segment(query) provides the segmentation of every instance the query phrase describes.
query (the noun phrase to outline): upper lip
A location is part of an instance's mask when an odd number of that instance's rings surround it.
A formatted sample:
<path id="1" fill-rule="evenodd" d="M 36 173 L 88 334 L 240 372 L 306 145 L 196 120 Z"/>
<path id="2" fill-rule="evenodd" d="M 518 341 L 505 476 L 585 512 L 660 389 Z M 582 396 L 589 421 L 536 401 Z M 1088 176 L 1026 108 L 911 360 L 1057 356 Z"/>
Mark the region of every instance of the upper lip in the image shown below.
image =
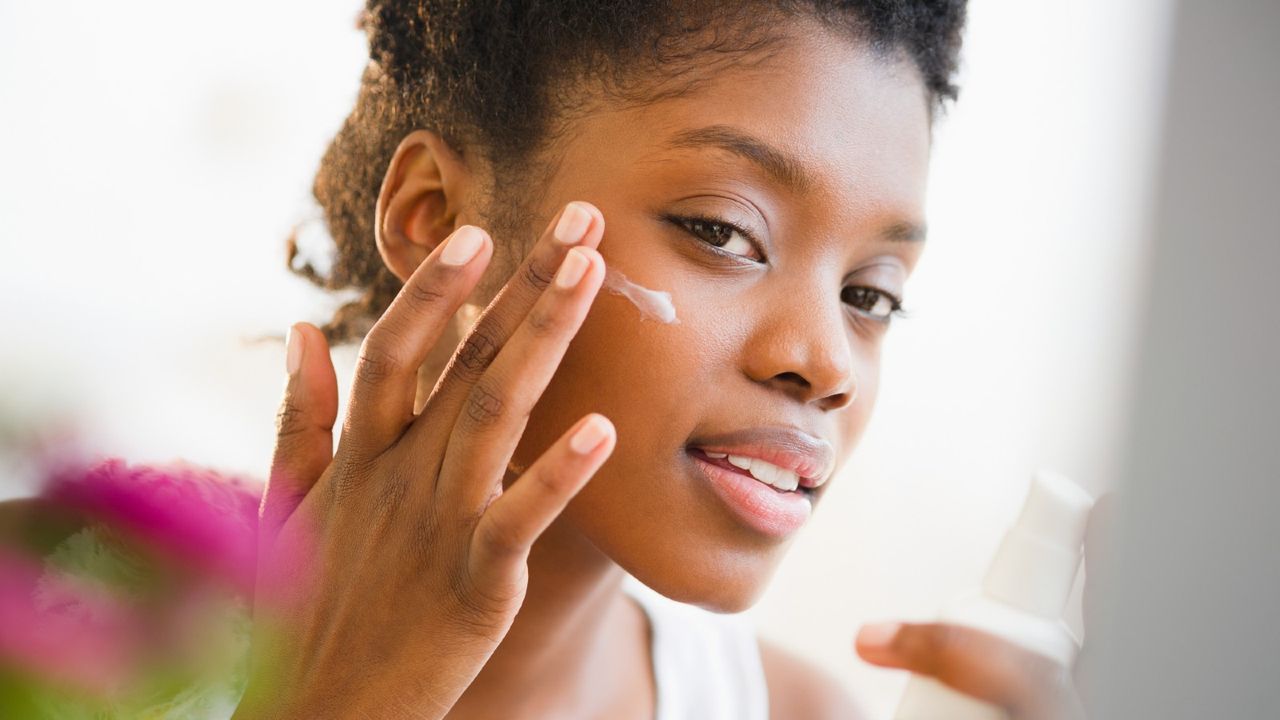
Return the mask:
<path id="1" fill-rule="evenodd" d="M 717 452 L 759 459 L 797 474 L 801 486 L 816 487 L 824 483 L 833 470 L 834 450 L 829 442 L 794 428 L 786 427 L 758 427 L 699 437 L 688 444 L 707 452 Z"/>

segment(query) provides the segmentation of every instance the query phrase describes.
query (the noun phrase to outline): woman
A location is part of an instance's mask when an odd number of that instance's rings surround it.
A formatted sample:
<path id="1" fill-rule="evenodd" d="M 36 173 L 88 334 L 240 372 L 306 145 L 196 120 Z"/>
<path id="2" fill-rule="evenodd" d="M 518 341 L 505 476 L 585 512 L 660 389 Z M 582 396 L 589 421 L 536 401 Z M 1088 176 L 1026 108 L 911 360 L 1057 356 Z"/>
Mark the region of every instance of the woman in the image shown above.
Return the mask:
<path id="1" fill-rule="evenodd" d="M 493 718 L 860 717 L 853 703 L 826 674 L 710 614 L 681 614 L 672 600 L 722 614 L 751 606 L 865 428 L 876 399 L 880 347 L 924 244 L 924 204 L 932 118 L 949 98 L 964 13 L 963 1 L 708 3 L 593 2 L 544 4 L 371 0 L 362 19 L 372 54 L 355 108 L 326 155 L 314 186 L 339 252 L 332 274 L 302 271 L 328 288 L 361 287 L 365 295 L 322 330 L 302 322 L 291 328 L 279 439 L 259 522 L 256 666 L 236 718 L 393 717 Z M 943 625 L 865 627 L 857 646 L 864 659 L 932 674 L 1029 719 L 1074 712 L 1074 693 L 1060 671 L 992 637 Z M 337 386 L 327 343 L 362 338 L 360 358 L 336 453 Z M 689 655 L 669 652 L 679 632 L 700 633 Z"/>

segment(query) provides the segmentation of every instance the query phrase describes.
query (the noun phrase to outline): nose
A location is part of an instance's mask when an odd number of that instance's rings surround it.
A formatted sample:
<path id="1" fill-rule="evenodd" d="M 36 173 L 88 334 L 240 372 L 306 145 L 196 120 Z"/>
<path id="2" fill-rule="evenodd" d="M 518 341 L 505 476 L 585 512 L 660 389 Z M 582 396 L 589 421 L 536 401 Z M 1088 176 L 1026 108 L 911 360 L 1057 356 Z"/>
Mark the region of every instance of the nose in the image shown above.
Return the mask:
<path id="1" fill-rule="evenodd" d="M 824 302 L 807 293 L 796 293 L 786 301 L 772 303 L 744 349 L 746 374 L 755 381 L 784 393 L 801 403 L 818 405 L 822 410 L 836 410 L 850 406 L 857 396 L 852 347 L 844 311 L 839 302 L 826 297 Z"/>

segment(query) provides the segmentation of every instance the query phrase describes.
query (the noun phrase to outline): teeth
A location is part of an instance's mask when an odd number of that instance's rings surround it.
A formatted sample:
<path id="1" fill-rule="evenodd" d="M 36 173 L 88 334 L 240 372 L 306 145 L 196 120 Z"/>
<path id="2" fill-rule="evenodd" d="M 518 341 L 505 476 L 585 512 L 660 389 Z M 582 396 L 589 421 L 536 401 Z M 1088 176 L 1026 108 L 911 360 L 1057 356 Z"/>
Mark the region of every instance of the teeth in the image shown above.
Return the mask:
<path id="1" fill-rule="evenodd" d="M 770 463 L 757 459 L 752 459 L 749 471 L 755 478 L 780 490 L 787 491 L 794 491 L 798 485 L 798 476 L 793 472 L 778 467 Z"/>
<path id="2" fill-rule="evenodd" d="M 783 491 L 795 491 L 799 485 L 799 476 L 794 472 L 785 470 L 765 461 L 749 457 L 723 453 L 705 452 L 708 457 L 714 459 L 726 459 L 732 465 L 740 469 L 745 470 L 758 480 Z"/>
<path id="3" fill-rule="evenodd" d="M 758 459 L 752 459 L 749 471 L 755 478 L 773 486 L 778 469 L 773 465 Z"/>
<path id="4" fill-rule="evenodd" d="M 798 476 L 793 472 L 783 470 L 779 470 L 774 486 L 786 491 L 793 491 L 797 489 L 798 485 Z"/>

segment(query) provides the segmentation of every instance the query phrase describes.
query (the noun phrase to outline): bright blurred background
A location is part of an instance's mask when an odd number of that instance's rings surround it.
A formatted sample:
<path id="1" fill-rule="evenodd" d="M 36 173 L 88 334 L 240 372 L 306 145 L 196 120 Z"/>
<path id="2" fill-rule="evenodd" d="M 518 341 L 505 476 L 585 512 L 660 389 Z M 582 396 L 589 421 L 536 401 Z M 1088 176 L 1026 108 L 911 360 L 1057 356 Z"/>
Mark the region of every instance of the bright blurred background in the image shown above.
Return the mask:
<path id="1" fill-rule="evenodd" d="M 283 241 L 295 223 L 317 217 L 308 192 L 321 152 L 351 107 L 365 56 L 364 37 L 354 29 L 359 0 L 192 3 L 141 0 L 22 3 L 0 1 L 0 299 L 6 320 L 0 355 L 0 498 L 28 493 L 14 449 L 48 427 L 79 427 L 89 447 L 143 462 L 179 458 L 261 478 L 268 464 L 283 373 L 283 347 L 271 339 L 296 320 L 324 321 L 337 301 L 285 272 Z M 928 617 L 943 600 L 977 584 L 1036 467 L 1053 467 L 1098 494 L 1118 482 L 1126 390 L 1141 307 L 1170 11 L 1161 0 L 972 1 L 959 100 L 939 125 L 930 190 L 930 245 L 907 290 L 912 317 L 897 324 L 886 343 L 880 405 L 860 447 L 754 613 L 763 633 L 821 663 L 844 681 L 876 718 L 888 716 L 905 677 L 857 661 L 850 648 L 857 627 L 867 620 Z M 346 388 L 355 348 L 339 351 L 340 385 Z M 1067 611 L 1070 624 L 1081 631 L 1078 596 Z"/>

